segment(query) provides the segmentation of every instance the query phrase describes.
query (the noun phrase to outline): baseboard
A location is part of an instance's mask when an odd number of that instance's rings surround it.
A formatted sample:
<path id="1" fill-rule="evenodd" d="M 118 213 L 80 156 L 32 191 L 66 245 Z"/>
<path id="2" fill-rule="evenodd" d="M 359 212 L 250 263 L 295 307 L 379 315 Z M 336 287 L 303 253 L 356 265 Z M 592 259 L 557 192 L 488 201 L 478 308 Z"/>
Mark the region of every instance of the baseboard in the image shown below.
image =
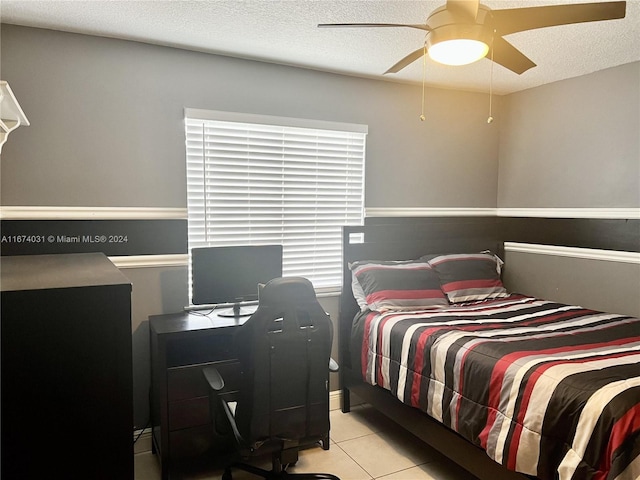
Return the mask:
<path id="1" fill-rule="evenodd" d="M 134 454 L 144 453 L 152 451 L 152 433 L 151 429 L 145 429 L 143 430 L 138 430 L 134 431 L 133 436 L 134 442 L 138 438 L 134 445 Z"/>
<path id="2" fill-rule="evenodd" d="M 336 410 L 341 408 L 341 404 L 342 394 L 341 390 L 334 390 L 329 393 L 329 407 L 330 411 L 332 410 Z"/>
<path id="3" fill-rule="evenodd" d="M 142 430 L 137 430 L 133 432 L 134 441 L 137 437 L 138 439 L 134 445 L 134 454 L 150 452 L 152 443 L 152 433 L 150 429 Z M 341 402 L 342 394 L 341 390 L 337 390 L 329 392 L 329 406 L 330 410 L 337 410 L 341 408 Z"/>
<path id="4" fill-rule="evenodd" d="M 330 410 L 336 410 L 341 409 L 342 401 L 342 390 L 335 390 L 330 392 L 329 396 L 329 400 Z M 350 395 L 350 406 L 356 406 L 361 404 L 365 402 L 352 392 Z"/>

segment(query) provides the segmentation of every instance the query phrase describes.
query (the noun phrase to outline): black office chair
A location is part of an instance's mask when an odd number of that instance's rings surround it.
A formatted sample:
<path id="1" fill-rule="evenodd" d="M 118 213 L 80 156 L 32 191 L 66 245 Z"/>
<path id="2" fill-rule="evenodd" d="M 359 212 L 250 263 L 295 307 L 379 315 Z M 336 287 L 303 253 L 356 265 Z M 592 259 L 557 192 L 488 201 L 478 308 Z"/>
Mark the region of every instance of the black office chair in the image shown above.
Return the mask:
<path id="1" fill-rule="evenodd" d="M 222 480 L 232 480 L 231 467 L 242 469 L 266 479 L 299 478 L 340 480 L 332 474 L 287 473 L 285 468 L 297 462 L 299 448 L 320 442 L 325 450 L 329 450 L 329 415 L 328 380 L 329 370 L 337 371 L 337 365 L 330 357 L 333 331 L 331 321 L 318 302 L 312 284 L 306 279 L 298 276 L 273 279 L 261 289 L 258 309 L 233 337 L 241 368 L 240 386 L 235 395 L 223 393 L 224 381 L 215 367 L 205 368 L 204 374 L 211 388 L 210 401 L 213 419 L 221 407 L 229 421 L 240 455 L 244 459 L 268 453 L 272 453 L 272 470 L 268 471 L 243 463 L 235 463 L 225 469 Z"/>

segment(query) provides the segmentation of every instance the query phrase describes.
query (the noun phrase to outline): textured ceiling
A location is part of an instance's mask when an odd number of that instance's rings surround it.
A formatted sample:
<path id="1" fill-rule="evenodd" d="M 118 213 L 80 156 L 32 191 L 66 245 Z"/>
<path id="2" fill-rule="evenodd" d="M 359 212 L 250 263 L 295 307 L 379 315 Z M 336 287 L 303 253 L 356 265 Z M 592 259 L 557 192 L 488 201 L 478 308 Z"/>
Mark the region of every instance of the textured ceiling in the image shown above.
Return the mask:
<path id="1" fill-rule="evenodd" d="M 125 1 L 110 0 L 72 1 L 24 1 L 2 0 L 0 6 L 1 22 L 6 23 L 133 40 L 219 54 L 360 76 L 382 78 L 387 80 L 419 83 L 422 79 L 422 61 L 418 61 L 397 74 L 382 75 L 391 65 L 424 43 L 424 33 L 418 30 L 398 28 L 358 29 L 318 29 L 317 23 L 383 22 L 388 23 L 423 23 L 431 11 L 444 4 L 446 0 L 277 0 Z M 505 38 L 539 65 L 520 76 L 496 64 L 493 70 L 493 91 L 499 94 L 509 93 L 623 64 L 640 60 L 640 0 L 629 0 L 626 19 L 552 27 L 513 34 Z M 443 66 L 428 60 L 426 64 L 427 85 L 488 92 L 491 61 L 483 60 L 471 65 L 456 67 Z M 484 0 L 483 4 L 494 9 L 556 4 L 585 3 L 589 0 Z"/>

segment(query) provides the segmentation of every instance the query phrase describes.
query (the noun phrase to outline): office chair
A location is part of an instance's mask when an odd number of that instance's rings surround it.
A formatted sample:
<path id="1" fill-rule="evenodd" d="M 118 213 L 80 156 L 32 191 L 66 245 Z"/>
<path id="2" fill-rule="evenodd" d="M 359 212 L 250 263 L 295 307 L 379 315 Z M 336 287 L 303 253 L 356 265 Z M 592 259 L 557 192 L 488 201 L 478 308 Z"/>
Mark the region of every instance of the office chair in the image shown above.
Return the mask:
<path id="1" fill-rule="evenodd" d="M 243 463 L 235 463 L 225 469 L 222 480 L 232 480 L 231 467 L 238 468 L 267 479 L 280 479 L 292 477 L 322 480 L 340 480 L 332 474 L 287 473 L 285 468 L 297 462 L 299 448 L 320 442 L 325 450 L 329 450 L 329 425 L 328 382 L 329 370 L 337 371 L 337 365 L 330 357 L 332 338 L 332 322 L 318 302 L 312 285 L 307 279 L 299 277 L 275 278 L 261 288 L 258 309 L 245 324 L 238 328 L 234 341 L 241 369 L 240 386 L 235 394 L 223 393 L 224 381 L 215 367 L 208 367 L 202 371 L 211 388 L 210 402 L 212 418 L 216 418 L 221 406 L 229 421 L 240 456 L 244 459 L 268 453 L 272 453 L 272 470 L 268 471 Z"/>

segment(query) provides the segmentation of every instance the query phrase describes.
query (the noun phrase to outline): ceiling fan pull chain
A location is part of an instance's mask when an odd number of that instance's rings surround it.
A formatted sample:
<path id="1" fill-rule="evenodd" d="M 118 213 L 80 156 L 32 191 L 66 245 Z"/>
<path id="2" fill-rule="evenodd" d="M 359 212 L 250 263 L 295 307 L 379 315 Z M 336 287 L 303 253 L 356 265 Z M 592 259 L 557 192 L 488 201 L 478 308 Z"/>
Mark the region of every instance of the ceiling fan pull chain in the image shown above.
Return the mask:
<path id="1" fill-rule="evenodd" d="M 494 47 L 493 43 L 494 38 L 493 34 L 497 31 L 494 29 L 493 31 L 491 43 L 491 51 L 490 74 L 490 81 L 489 104 L 489 115 L 487 119 L 487 123 L 490 124 L 492 123 L 494 119 L 492 115 L 492 89 L 493 79 L 494 57 Z"/>
<path id="2" fill-rule="evenodd" d="M 422 91 L 422 109 L 420 117 L 419 117 L 421 121 L 425 121 L 426 118 L 424 114 L 425 98 L 425 90 L 426 68 L 427 45 L 426 38 L 425 37 L 423 60 Z"/>

